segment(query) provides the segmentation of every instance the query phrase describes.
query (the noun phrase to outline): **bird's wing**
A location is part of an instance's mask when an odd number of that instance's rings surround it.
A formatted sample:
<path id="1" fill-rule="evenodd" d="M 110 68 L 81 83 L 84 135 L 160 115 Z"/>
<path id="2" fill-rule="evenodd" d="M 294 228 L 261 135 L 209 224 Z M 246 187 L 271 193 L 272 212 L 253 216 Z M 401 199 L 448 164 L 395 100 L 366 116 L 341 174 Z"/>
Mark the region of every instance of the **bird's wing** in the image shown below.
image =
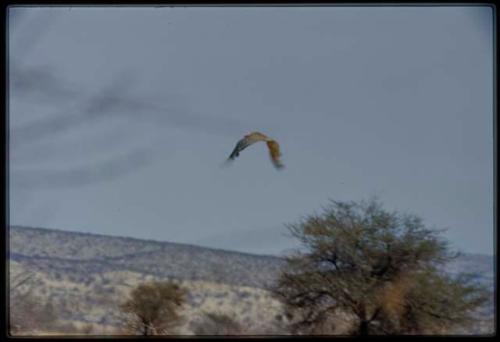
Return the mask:
<path id="1" fill-rule="evenodd" d="M 272 163 L 278 169 L 283 168 L 284 166 L 281 161 L 280 158 L 281 155 L 280 150 L 279 144 L 275 141 L 274 140 L 270 140 L 266 142 L 268 147 Z"/>
<path id="2" fill-rule="evenodd" d="M 233 160 L 237 157 L 238 157 L 240 152 L 249 146 L 256 142 L 260 141 L 262 139 L 257 139 L 257 137 L 253 135 L 250 134 L 245 136 L 245 137 L 238 141 L 235 147 L 230 155 L 228 159 Z"/>

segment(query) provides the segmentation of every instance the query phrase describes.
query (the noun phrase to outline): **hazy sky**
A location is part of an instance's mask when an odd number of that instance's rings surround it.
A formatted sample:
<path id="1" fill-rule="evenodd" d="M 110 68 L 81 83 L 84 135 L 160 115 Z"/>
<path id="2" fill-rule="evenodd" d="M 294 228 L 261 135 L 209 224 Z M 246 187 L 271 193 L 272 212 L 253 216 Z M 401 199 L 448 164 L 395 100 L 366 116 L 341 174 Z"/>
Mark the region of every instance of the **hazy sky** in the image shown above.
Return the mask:
<path id="1" fill-rule="evenodd" d="M 492 11 L 490 7 L 355 7 L 109 7 L 9 8 L 10 123 L 10 220 L 13 224 L 196 244 L 255 253 L 278 254 L 297 244 L 287 236 L 285 225 L 322 208 L 329 200 L 363 200 L 375 195 L 390 209 L 417 214 L 431 227 L 446 228 L 452 246 L 466 252 L 493 254 L 493 78 Z M 230 168 L 221 166 L 239 138 L 256 129 L 280 141 L 285 169 L 279 172 L 272 167 L 264 143 L 247 148 Z"/>

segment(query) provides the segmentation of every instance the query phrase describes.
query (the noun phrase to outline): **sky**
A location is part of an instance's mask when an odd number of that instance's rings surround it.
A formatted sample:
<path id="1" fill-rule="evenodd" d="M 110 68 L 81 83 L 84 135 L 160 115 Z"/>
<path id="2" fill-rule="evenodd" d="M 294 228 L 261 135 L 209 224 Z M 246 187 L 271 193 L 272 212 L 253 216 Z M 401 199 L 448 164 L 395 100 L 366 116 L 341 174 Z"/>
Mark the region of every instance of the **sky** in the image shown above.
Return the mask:
<path id="1" fill-rule="evenodd" d="M 377 197 L 386 209 L 417 214 L 430 228 L 445 228 L 451 247 L 468 253 L 494 254 L 493 187 L 493 9 L 485 6 L 380 7 L 376 6 L 288 7 L 10 7 L 8 11 L 10 224 L 193 244 L 252 253 L 282 255 L 299 243 L 288 235 L 286 225 L 318 211 L 331 200 L 356 201 Z M 271 165 L 265 143 L 248 147 L 233 164 L 224 167 L 224 162 L 242 135 L 259 130 L 280 142 L 285 169 L 278 171 Z"/>

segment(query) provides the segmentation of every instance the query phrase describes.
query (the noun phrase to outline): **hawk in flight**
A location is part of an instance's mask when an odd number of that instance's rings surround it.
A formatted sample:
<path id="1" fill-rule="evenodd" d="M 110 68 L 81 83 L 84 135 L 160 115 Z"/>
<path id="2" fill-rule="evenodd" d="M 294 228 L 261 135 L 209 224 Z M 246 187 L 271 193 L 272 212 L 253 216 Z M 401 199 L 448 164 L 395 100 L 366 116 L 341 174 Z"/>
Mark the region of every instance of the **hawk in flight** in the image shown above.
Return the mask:
<path id="1" fill-rule="evenodd" d="M 265 141 L 267 145 L 273 165 L 278 169 L 280 169 L 284 167 L 280 160 L 281 153 L 280 152 L 279 144 L 274 140 L 259 132 L 253 132 L 244 136 L 242 139 L 238 141 L 234 149 L 228 159 L 228 161 L 231 161 L 238 157 L 240 152 L 249 146 L 257 142 L 261 141 Z"/>

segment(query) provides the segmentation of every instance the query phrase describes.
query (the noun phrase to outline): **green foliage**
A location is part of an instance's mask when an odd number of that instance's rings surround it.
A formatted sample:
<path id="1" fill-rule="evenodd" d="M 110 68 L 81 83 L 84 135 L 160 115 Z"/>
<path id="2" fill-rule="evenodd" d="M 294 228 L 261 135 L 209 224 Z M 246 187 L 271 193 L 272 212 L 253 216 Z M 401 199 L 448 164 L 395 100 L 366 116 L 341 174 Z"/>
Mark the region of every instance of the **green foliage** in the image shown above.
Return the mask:
<path id="1" fill-rule="evenodd" d="M 132 333 L 144 335 L 144 336 L 153 335 L 171 334 L 176 326 L 180 324 L 182 318 L 179 314 L 179 310 L 185 301 L 186 291 L 175 283 L 170 281 L 158 282 L 154 282 L 142 283 L 132 290 L 129 299 L 121 305 L 122 311 L 128 315 L 129 319 L 126 324 L 127 329 Z"/>
<path id="2" fill-rule="evenodd" d="M 288 257 L 288 266 L 280 277 L 275 293 L 285 304 L 293 322 L 292 329 L 296 332 L 310 333 L 314 328 L 334 317 L 350 317 L 352 323 L 347 332 L 353 334 L 424 333 L 442 331 L 456 325 L 472 324 L 472 312 L 486 300 L 486 290 L 475 284 L 470 276 L 449 277 L 442 272 L 442 266 L 457 256 L 449 251 L 447 242 L 438 235 L 442 232 L 427 228 L 418 216 L 385 211 L 376 199 L 361 203 L 332 201 L 322 214 L 311 215 L 297 223 L 288 226 L 290 231 L 302 244 L 303 249 Z"/>

